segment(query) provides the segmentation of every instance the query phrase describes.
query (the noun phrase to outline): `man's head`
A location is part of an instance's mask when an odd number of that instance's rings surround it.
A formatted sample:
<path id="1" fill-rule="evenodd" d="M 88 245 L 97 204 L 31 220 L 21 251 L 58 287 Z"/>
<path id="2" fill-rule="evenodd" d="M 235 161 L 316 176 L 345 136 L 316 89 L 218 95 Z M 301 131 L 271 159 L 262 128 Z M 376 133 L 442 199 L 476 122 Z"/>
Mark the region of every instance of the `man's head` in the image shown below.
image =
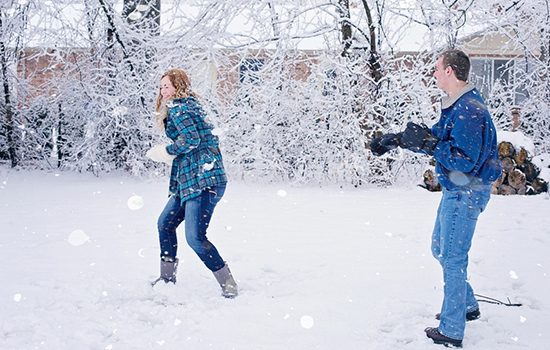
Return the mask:
<path id="1" fill-rule="evenodd" d="M 456 78 L 462 81 L 467 82 L 469 77 L 470 65 L 470 61 L 467 55 L 463 52 L 459 50 L 448 50 L 441 55 L 444 67 L 451 67 L 456 75 Z"/>
<path id="2" fill-rule="evenodd" d="M 435 71 L 433 75 L 438 80 L 438 87 L 451 94 L 455 91 L 456 87 L 462 87 L 468 81 L 470 68 L 470 61 L 467 55 L 463 52 L 459 50 L 448 50 L 441 54 L 437 62 Z"/>

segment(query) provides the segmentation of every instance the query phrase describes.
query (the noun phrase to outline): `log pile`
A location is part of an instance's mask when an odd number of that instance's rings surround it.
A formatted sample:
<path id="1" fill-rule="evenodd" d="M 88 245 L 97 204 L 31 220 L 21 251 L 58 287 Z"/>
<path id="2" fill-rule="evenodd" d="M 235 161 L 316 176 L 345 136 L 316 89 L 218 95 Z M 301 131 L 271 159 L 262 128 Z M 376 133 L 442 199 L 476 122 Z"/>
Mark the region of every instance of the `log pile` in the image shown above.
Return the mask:
<path id="1" fill-rule="evenodd" d="M 539 176 L 541 169 L 532 162 L 532 157 L 525 148 L 521 147 L 517 150 L 511 142 L 503 141 L 498 144 L 498 151 L 499 157 L 503 165 L 503 171 L 501 177 L 492 183 L 492 194 L 509 195 L 517 194 L 520 195 L 533 195 L 548 192 L 548 182 Z"/>
<path id="2" fill-rule="evenodd" d="M 429 191 L 434 192 L 441 191 L 442 187 L 438 181 L 437 177 L 435 173 L 432 169 L 429 169 L 424 172 L 423 177 L 423 184 L 419 185 L 419 186 L 424 188 L 428 190 Z M 432 161 L 430 162 L 433 162 L 433 158 Z"/>
<path id="3" fill-rule="evenodd" d="M 524 147 L 517 148 L 510 142 L 504 141 L 499 143 L 498 148 L 499 157 L 503 165 L 503 169 L 501 177 L 492 183 L 492 194 L 507 195 L 534 195 L 547 192 L 549 191 L 548 176 L 550 173 L 550 155 L 539 156 L 535 160 Z M 432 192 L 441 191 L 441 186 L 438 181 L 436 176 L 434 170 L 430 168 L 423 173 L 423 182 L 420 186 Z M 433 162 L 429 165 L 434 166 Z"/>

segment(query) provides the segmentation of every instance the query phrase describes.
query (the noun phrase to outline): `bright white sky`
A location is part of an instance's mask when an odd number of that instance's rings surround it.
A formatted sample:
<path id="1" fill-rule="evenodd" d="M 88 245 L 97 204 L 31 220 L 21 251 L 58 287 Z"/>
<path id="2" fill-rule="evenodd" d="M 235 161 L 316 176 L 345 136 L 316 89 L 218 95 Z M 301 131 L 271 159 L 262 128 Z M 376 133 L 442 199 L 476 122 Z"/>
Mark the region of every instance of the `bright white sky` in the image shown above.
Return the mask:
<path id="1" fill-rule="evenodd" d="M 276 11 L 279 16 L 281 28 L 292 26 L 286 32 L 292 35 L 301 35 L 305 32 L 310 32 L 323 26 L 334 26 L 334 6 L 323 6 L 322 10 L 310 11 L 305 11 L 302 15 L 298 16 L 290 23 L 289 19 L 291 15 L 296 13 L 296 4 L 287 7 L 277 6 Z M 163 24 L 167 30 L 179 27 L 182 19 L 189 20 L 204 15 L 201 11 L 202 2 L 191 0 L 163 0 L 161 8 Z M 398 51 L 416 51 L 422 48 L 426 31 L 425 27 L 415 24 L 406 24 L 398 18 L 394 20 L 396 27 L 407 26 L 407 30 L 401 30 L 401 33 L 397 34 L 397 38 L 393 38 L 394 44 Z M 232 18 L 227 28 L 231 34 L 258 34 L 253 16 L 260 14 L 254 13 L 256 8 L 247 13 L 244 12 Z M 322 34 L 315 37 L 296 39 L 297 47 L 301 49 L 326 49 L 326 39 Z M 360 1 L 351 1 L 352 20 L 358 23 L 362 31 L 367 32 L 362 5 Z M 326 4 L 326 1 L 312 0 L 300 1 L 301 5 L 300 10 L 315 7 L 320 3 Z M 262 10 L 264 18 L 269 18 L 269 7 L 263 6 Z M 117 10 L 122 11 L 122 0 L 117 3 Z M 406 6 L 406 1 L 400 1 L 398 6 Z"/>
<path id="2" fill-rule="evenodd" d="M 247 37 L 264 38 L 273 36 L 273 27 L 271 22 L 265 20 L 270 18 L 271 11 L 266 2 L 254 2 L 254 7 L 241 10 L 239 14 L 224 13 L 220 8 L 227 9 L 231 3 L 215 3 L 218 8 L 209 11 L 199 0 L 162 0 L 161 13 L 164 30 L 177 33 L 187 21 L 194 21 L 199 17 L 207 18 L 205 29 L 218 26 L 233 36 L 231 44 L 243 44 L 250 41 Z M 329 33 L 329 28 L 334 28 L 336 16 L 335 9 L 333 5 L 319 6 L 319 3 L 327 3 L 319 0 L 290 0 L 291 6 L 276 6 L 276 12 L 279 17 L 278 25 L 283 36 L 303 36 L 299 39 L 292 39 L 292 45 L 300 49 L 325 49 L 336 46 L 338 42 L 338 32 L 333 30 Z M 61 25 L 57 20 L 48 19 L 46 14 L 50 9 L 57 12 L 58 8 L 62 8 L 62 21 L 70 23 L 77 29 L 63 38 L 51 38 L 59 45 L 73 45 L 86 36 L 86 28 L 80 28 L 80 24 L 86 22 L 82 20 L 83 2 L 77 1 L 69 3 L 48 1 L 41 2 L 44 11 L 40 11 L 30 19 L 32 23 L 48 30 L 55 35 L 55 28 Z M 426 38 L 426 27 L 406 21 L 404 17 L 395 16 L 390 19 L 392 28 L 385 31 L 388 40 L 391 44 L 394 51 L 414 51 L 430 49 L 429 42 Z M 363 8 L 359 0 L 351 0 L 352 10 L 351 18 L 361 31 L 368 32 Z M 402 13 L 411 13 L 412 9 L 405 8 L 406 2 L 400 1 L 394 3 Z M 315 30 L 323 32 L 323 28 L 325 33 L 314 37 L 302 37 Z M 116 0 L 115 9 L 121 13 L 123 0 Z M 362 38 L 358 30 L 354 30 L 355 37 Z M 19 0 L 19 4 L 25 4 L 29 0 Z M 386 50 L 390 47 L 382 47 L 381 50 Z M 29 42 L 33 42 L 32 37 Z"/>

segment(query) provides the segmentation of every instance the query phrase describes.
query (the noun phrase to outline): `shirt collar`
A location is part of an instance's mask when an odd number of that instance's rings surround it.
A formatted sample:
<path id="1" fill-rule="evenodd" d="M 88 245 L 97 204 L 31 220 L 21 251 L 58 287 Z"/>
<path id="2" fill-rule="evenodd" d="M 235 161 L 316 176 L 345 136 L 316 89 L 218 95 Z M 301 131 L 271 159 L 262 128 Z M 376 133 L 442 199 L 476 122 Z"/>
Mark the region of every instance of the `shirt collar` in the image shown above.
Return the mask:
<path id="1" fill-rule="evenodd" d="M 460 97 L 461 97 L 468 92 L 472 91 L 475 87 L 473 83 L 467 83 L 460 91 L 451 98 L 448 96 L 444 96 L 441 100 L 442 105 L 442 109 L 445 109 L 450 107 L 456 103 Z"/>

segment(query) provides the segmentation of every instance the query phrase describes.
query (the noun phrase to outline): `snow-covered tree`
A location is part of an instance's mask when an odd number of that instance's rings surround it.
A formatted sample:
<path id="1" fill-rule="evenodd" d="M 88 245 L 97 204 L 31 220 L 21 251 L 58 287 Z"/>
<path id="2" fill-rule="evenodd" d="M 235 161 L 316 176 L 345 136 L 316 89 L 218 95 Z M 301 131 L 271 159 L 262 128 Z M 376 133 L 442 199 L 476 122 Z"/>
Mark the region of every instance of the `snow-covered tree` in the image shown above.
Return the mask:
<path id="1" fill-rule="evenodd" d="M 513 108 L 519 110 L 520 118 L 520 129 L 534 141 L 540 152 L 547 152 L 550 147 L 550 54 L 550 1 L 546 0 L 514 1 L 510 0 L 493 4 L 477 4 L 480 8 L 476 13 L 476 20 L 482 20 L 490 31 L 501 34 L 509 40 L 501 50 L 516 53 L 504 70 L 503 74 L 509 78 L 497 82 L 494 86 L 489 103 L 494 106 L 508 105 L 508 111 L 496 110 L 493 114 L 500 116 L 510 114 L 509 110 Z M 509 128 L 511 123 L 509 122 L 504 128 Z"/>
<path id="2" fill-rule="evenodd" d="M 0 158 L 9 159 L 12 167 L 18 164 L 20 157 L 18 144 L 20 143 L 20 136 L 18 118 L 18 98 L 26 93 L 23 88 L 18 95 L 13 93 L 16 86 L 19 86 L 18 78 L 14 68 L 16 64 L 18 52 L 24 48 L 24 38 L 20 33 L 24 32 L 30 5 L 12 0 L 5 0 L 0 5 L 0 80 L 2 89 L 0 101 Z"/>
<path id="3" fill-rule="evenodd" d="M 367 144 L 379 133 L 402 130 L 409 120 L 430 125 L 439 116 L 436 102 L 440 94 L 430 74 L 439 51 L 461 45 L 460 38 L 472 27 L 504 33 L 510 38 L 509 46 L 521 51 L 507 69 L 514 78 L 498 82 L 488 94 L 489 104 L 500 128 L 511 126 L 510 108 L 521 110 L 521 127 L 541 148 L 548 147 L 549 65 L 548 0 L 507 1 L 496 4 L 488 0 L 478 1 L 314 0 L 219 1 L 213 0 L 110 0 L 46 1 L 23 0 L 1 2 L 0 44 L 3 90 L 1 106 L 0 159 L 29 164 L 95 172 L 124 169 L 138 175 L 167 169 L 142 157 L 149 146 L 161 142 L 164 136 L 155 126 L 152 115 L 160 74 L 173 67 L 188 71 L 195 91 L 200 94 L 220 137 L 230 177 L 300 183 L 344 182 L 356 185 L 364 183 L 386 184 L 418 177 L 428 158 L 397 150 L 381 158 L 372 157 Z M 44 58 L 46 83 L 36 89 L 32 74 L 23 79 L 16 69 L 24 60 Z M 400 50 L 412 28 L 423 28 L 427 31 L 417 55 L 401 55 Z M 22 48 L 32 48 L 31 54 L 22 55 Z M 542 26 L 528 26 L 535 21 Z M 524 98 L 516 99 L 518 90 Z"/>

